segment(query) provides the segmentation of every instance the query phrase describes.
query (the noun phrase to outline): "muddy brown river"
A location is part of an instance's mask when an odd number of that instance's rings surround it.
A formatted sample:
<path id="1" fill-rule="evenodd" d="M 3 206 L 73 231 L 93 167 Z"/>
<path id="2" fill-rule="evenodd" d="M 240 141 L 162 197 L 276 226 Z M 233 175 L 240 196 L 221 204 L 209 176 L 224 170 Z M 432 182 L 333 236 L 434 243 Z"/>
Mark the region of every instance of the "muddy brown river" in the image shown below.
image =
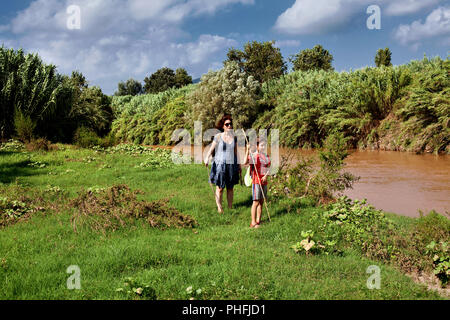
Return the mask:
<path id="1" fill-rule="evenodd" d="M 369 203 L 382 210 L 412 217 L 420 216 L 419 209 L 427 213 L 433 209 L 441 213 L 450 212 L 450 155 L 433 155 L 429 154 L 419 155 L 405 152 L 385 151 L 352 151 L 350 156 L 346 160 L 346 170 L 360 177 L 359 181 L 355 183 L 352 190 L 347 190 L 344 194 L 354 199 L 367 199 Z M 311 155 L 311 151 L 295 150 L 301 155 Z M 280 149 L 280 155 L 286 154 L 290 149 Z"/>

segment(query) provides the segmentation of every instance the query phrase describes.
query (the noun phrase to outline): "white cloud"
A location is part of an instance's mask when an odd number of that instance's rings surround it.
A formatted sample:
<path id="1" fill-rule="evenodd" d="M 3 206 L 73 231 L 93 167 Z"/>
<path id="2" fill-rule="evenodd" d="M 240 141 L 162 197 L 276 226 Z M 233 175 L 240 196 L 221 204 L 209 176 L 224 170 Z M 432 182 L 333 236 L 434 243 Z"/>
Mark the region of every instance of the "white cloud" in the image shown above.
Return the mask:
<path id="1" fill-rule="evenodd" d="M 415 13 L 430 7 L 445 0 L 296 0 L 295 3 L 278 17 L 274 27 L 275 30 L 283 34 L 298 35 L 319 34 L 328 32 L 333 30 L 337 27 L 344 25 L 358 15 L 367 15 L 366 10 L 369 5 L 379 5 L 381 9 L 381 13 L 391 16 L 397 16 Z"/>
<path id="2" fill-rule="evenodd" d="M 279 48 L 286 47 L 299 47 L 301 43 L 301 41 L 297 40 L 278 40 L 275 42 L 275 46 Z"/>
<path id="3" fill-rule="evenodd" d="M 443 0 L 396 0 L 394 1 L 389 1 L 385 11 L 387 15 L 395 16 L 399 16 L 414 13 L 437 4 Z"/>
<path id="4" fill-rule="evenodd" d="M 447 36 L 446 39 L 450 33 L 450 7 L 439 7 L 430 13 L 423 24 L 421 20 L 414 21 L 409 25 L 400 25 L 394 32 L 394 38 L 404 45 L 411 45 L 412 48 L 416 50 L 420 46 L 420 42 L 425 39 L 435 38 L 441 36 Z M 444 39 L 444 44 L 446 40 Z"/>
<path id="5" fill-rule="evenodd" d="M 281 33 L 294 35 L 311 34 L 317 34 L 326 32 L 331 30 L 337 26 L 341 25 L 349 20 L 351 16 L 365 5 L 371 4 L 375 0 L 296 0 L 293 6 L 289 8 L 278 17 L 274 29 Z"/>
<path id="6" fill-rule="evenodd" d="M 0 26 L 0 31 L 10 29 L 14 38 L 3 40 L 6 45 L 15 48 L 21 47 L 30 52 L 38 52 L 45 61 L 57 65 L 60 72 L 69 74 L 76 69 L 84 73 L 93 85 L 100 85 L 105 92 L 112 93 L 116 90 L 118 82 L 132 77 L 141 81 L 151 73 L 164 66 L 173 68 L 184 67 L 194 78 L 199 77 L 212 66 L 216 67 L 229 47 L 237 45 L 237 42 L 232 39 L 215 35 L 202 35 L 196 39 L 182 29 L 182 23 L 185 19 L 193 16 L 214 14 L 232 4 L 253 4 L 255 0 L 76 0 L 35 0 L 27 8 L 16 15 L 8 26 Z M 67 30 L 67 6 L 77 4 L 81 10 L 81 30 Z"/>
<path id="7" fill-rule="evenodd" d="M 245 5 L 254 4 L 254 0 L 187 0 L 189 1 L 181 0 L 128 0 L 128 6 L 136 19 L 141 19 L 154 18 L 170 22 L 178 22 L 190 15 L 213 14 L 219 10 L 231 4 L 241 3 Z"/>

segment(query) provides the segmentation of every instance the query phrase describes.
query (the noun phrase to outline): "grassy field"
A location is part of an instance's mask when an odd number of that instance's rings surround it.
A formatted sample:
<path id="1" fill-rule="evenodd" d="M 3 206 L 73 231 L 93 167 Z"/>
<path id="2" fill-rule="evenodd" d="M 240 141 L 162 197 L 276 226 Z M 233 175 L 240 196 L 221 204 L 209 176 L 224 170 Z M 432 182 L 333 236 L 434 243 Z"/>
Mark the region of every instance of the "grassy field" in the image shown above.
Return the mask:
<path id="1" fill-rule="evenodd" d="M 265 220 L 260 229 L 250 229 L 251 189 L 236 185 L 234 208 L 221 215 L 217 213 L 212 192 L 207 182 L 208 171 L 200 165 L 184 165 L 171 168 L 160 168 L 139 166 L 148 159 L 146 155 L 107 153 L 59 145 L 59 151 L 38 152 L 0 151 L 0 196 L 13 198 L 22 192 L 43 201 L 46 209 L 32 214 L 31 218 L 0 228 L 0 299 L 135 299 L 138 295 L 128 295 L 116 289 L 124 287 L 125 278 L 130 277 L 141 286 L 147 285 L 154 289 L 157 299 L 427 299 L 440 299 L 439 295 L 414 282 L 394 267 L 368 259 L 352 249 L 346 249 L 342 255 L 297 255 L 290 247 L 300 239 L 300 231 L 314 228 L 314 216 L 323 210 L 304 202 L 294 208 L 282 203 L 270 203 L 272 223 Z M 124 183 L 133 190 L 138 189 L 145 192 L 138 198 L 151 201 L 168 197 L 172 206 L 197 221 L 196 228 L 152 228 L 143 221 L 137 221 L 114 232 L 100 233 L 86 228 L 74 231 L 70 220 L 74 210 L 68 205 L 68 199 L 75 198 L 82 189 L 108 187 Z M 366 283 L 369 276 L 365 271 L 371 264 L 381 267 L 381 290 L 368 290 Z M 81 271 L 81 290 L 68 290 L 66 284 L 69 275 L 65 270 L 72 265 L 78 265 Z M 395 217 L 407 224 L 410 219 L 403 217 Z"/>

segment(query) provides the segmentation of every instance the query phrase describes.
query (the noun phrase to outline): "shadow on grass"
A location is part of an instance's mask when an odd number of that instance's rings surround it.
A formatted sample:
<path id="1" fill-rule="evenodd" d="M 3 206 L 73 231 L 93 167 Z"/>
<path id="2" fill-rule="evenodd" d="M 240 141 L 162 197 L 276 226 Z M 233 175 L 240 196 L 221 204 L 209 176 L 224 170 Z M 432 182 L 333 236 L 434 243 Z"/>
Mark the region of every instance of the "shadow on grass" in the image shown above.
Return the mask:
<path id="1" fill-rule="evenodd" d="M 8 156 L 16 153 L 17 152 L 11 151 L 0 150 L 0 156 Z"/>
<path id="2" fill-rule="evenodd" d="M 247 199 L 239 202 L 236 202 L 233 204 L 235 208 L 246 207 L 250 208 L 251 207 L 253 203 L 253 202 L 251 194 Z"/>
<path id="3" fill-rule="evenodd" d="M 284 199 L 281 201 L 277 203 L 279 204 L 275 205 L 269 202 L 269 208 L 270 212 L 273 217 L 282 216 L 288 214 L 301 214 L 302 210 L 314 207 L 316 207 L 308 200 L 288 199 Z"/>
<path id="4" fill-rule="evenodd" d="M 17 177 L 32 176 L 38 174 L 37 169 L 29 166 L 30 163 L 33 163 L 29 160 L 24 160 L 5 164 L 0 164 L 0 182 L 7 184 L 15 181 Z"/>

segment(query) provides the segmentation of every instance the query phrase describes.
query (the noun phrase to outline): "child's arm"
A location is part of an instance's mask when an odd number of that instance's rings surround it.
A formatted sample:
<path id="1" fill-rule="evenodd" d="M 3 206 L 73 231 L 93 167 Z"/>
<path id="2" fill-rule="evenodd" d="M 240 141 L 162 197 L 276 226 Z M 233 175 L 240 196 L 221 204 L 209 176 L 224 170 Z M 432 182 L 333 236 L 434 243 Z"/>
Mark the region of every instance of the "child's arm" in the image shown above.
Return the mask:
<path id="1" fill-rule="evenodd" d="M 246 149 L 245 160 L 244 165 L 250 164 L 249 163 L 249 145 L 247 145 Z"/>
<path id="2" fill-rule="evenodd" d="M 267 180 L 267 178 L 270 174 L 270 170 L 267 170 L 266 174 L 260 179 L 264 182 L 268 181 Z M 267 166 L 269 167 L 271 164 L 269 157 L 267 155 L 267 159 L 268 161 Z"/>

